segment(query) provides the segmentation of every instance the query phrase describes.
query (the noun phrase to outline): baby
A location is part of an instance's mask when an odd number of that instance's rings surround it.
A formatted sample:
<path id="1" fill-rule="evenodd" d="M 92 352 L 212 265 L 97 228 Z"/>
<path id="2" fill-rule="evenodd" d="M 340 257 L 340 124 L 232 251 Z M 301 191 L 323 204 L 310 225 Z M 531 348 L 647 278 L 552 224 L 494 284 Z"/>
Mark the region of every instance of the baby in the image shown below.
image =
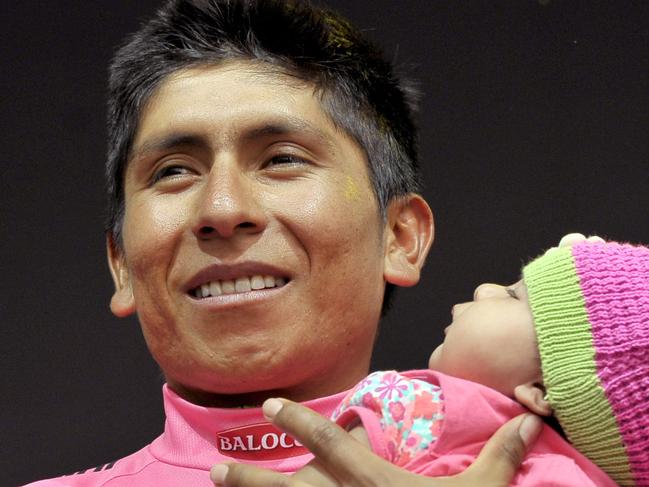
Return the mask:
<path id="1" fill-rule="evenodd" d="M 471 464 L 484 444 L 500 425 L 524 411 L 522 405 L 538 415 L 555 417 L 572 446 L 550 427 L 546 427 L 524 462 L 512 485 L 615 486 L 649 486 L 649 248 L 624 244 L 583 242 L 570 247 L 552 249 L 523 268 L 522 280 L 507 288 L 486 283 L 476 288 L 473 301 L 453 306 L 453 322 L 445 329 L 445 341 L 431 354 L 428 371 L 375 372 L 353 388 L 333 415 L 335 420 L 345 428 L 362 428 L 374 453 L 412 472 L 432 476 L 454 475 Z M 316 463 L 312 463 L 295 475 L 313 485 L 331 485 Z"/>

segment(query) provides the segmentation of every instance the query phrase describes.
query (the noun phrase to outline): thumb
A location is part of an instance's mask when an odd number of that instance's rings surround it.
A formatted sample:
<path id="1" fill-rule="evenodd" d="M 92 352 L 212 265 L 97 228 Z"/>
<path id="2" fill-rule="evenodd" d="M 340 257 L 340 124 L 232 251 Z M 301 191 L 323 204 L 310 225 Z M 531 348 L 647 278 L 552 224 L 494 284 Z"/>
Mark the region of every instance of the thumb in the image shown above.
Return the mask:
<path id="1" fill-rule="evenodd" d="M 462 475 L 471 478 L 475 475 L 476 485 L 509 486 L 527 453 L 541 433 L 543 425 L 542 419 L 535 415 L 527 413 L 511 420 L 504 424 L 485 445 L 476 460 Z"/>

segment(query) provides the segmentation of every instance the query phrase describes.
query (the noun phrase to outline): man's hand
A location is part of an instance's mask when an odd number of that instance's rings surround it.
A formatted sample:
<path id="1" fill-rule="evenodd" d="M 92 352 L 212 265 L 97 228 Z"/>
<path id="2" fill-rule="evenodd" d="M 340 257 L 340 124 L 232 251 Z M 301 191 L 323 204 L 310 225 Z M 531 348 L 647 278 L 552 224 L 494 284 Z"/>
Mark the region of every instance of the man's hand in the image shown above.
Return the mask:
<path id="1" fill-rule="evenodd" d="M 264 404 L 264 413 L 270 421 L 302 443 L 312 452 L 320 463 L 336 481 L 338 486 L 410 486 L 419 487 L 506 486 L 510 484 L 529 448 L 534 443 L 542 428 L 541 419 L 531 414 L 525 414 L 511 420 L 500 428 L 485 446 L 477 459 L 467 470 L 455 476 L 432 478 L 415 475 L 393 465 L 374 454 L 342 428 L 305 407 L 287 400 L 269 399 Z M 266 487 L 270 486 L 293 487 L 316 487 L 311 484 L 288 476 L 248 465 L 236 464 L 220 464 L 212 468 L 211 477 L 215 484 L 230 487 Z"/>

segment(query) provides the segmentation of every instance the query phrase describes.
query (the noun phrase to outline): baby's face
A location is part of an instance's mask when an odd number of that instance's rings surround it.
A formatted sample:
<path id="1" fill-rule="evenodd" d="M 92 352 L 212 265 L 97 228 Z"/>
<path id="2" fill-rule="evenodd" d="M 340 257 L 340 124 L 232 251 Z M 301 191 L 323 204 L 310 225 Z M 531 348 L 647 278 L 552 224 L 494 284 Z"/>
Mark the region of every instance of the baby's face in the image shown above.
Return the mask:
<path id="1" fill-rule="evenodd" d="M 541 383 L 542 377 L 532 315 L 529 307 L 527 289 L 523 281 L 508 287 L 491 284 L 483 284 L 476 288 L 473 301 L 455 305 L 452 310 L 453 323 L 445 329 L 445 341 L 431 355 L 429 363 L 430 368 L 446 374 L 480 383 L 497 390 L 512 398 L 516 385 L 531 383 Z"/>

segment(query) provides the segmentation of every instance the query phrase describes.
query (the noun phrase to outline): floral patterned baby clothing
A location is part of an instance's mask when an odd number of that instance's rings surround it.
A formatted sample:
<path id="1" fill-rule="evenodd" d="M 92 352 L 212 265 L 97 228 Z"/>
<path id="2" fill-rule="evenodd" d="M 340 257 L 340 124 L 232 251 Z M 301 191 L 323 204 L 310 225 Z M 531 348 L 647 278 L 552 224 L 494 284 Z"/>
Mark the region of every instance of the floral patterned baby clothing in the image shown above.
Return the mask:
<path id="1" fill-rule="evenodd" d="M 376 451 L 394 465 L 403 466 L 416 456 L 432 447 L 441 434 L 444 417 L 444 401 L 441 386 L 419 379 L 410 378 L 394 371 L 379 371 L 371 374 L 361 381 L 348 393 L 332 415 L 332 419 L 348 427 L 354 419 L 360 419 L 370 438 L 377 433 L 372 427 L 377 421 L 383 438 L 379 441 L 370 441 L 371 445 L 382 444 L 385 451 Z M 368 412 L 375 417 L 368 416 Z"/>

